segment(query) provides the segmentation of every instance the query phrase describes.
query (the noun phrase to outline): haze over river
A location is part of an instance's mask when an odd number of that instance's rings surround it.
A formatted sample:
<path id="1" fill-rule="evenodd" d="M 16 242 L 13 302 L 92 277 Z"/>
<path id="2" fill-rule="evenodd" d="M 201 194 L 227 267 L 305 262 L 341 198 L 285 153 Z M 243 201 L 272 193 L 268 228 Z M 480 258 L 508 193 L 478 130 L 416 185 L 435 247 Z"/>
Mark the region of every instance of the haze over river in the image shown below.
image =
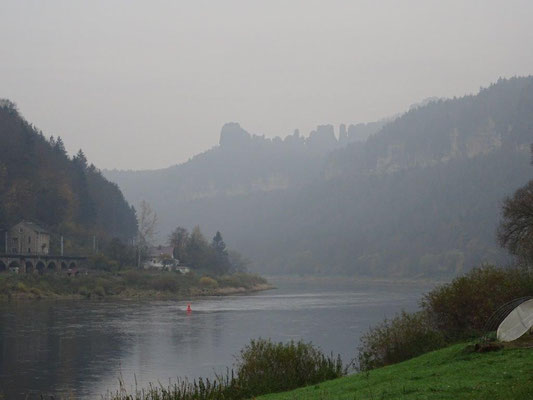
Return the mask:
<path id="1" fill-rule="evenodd" d="M 311 341 L 327 353 L 340 353 L 345 364 L 355 356 L 360 337 L 368 328 L 401 310 L 415 310 L 420 296 L 434 285 L 429 284 L 397 284 L 358 282 L 348 280 L 321 282 L 307 280 L 296 282 L 274 279 L 277 289 L 250 295 L 197 299 L 192 302 L 192 315 L 185 313 L 187 301 L 48 301 L 0 303 L 0 398 L 13 399 L 37 398 L 39 394 L 60 394 L 68 398 L 92 399 L 118 389 L 118 379 L 122 376 L 128 389 L 134 388 L 135 378 L 140 388 L 151 382 L 167 383 L 178 376 L 183 377 L 213 376 L 215 372 L 222 372 L 234 363 L 234 355 L 253 338 L 271 338 L 276 341 L 299 340 Z"/>

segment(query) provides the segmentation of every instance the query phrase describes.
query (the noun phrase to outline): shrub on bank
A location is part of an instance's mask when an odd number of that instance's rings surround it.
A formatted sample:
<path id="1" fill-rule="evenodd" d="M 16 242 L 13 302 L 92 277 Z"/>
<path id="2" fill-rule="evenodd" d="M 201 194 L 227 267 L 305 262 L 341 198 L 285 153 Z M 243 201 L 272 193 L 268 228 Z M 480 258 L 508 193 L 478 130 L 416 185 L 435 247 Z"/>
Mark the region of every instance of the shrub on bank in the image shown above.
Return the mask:
<path id="1" fill-rule="evenodd" d="M 317 383 L 343 376 L 343 367 L 340 357 L 327 357 L 317 348 L 310 343 L 299 342 L 275 343 L 269 340 L 253 340 L 241 351 L 237 365 L 237 374 L 240 384 L 246 389 L 249 396 L 254 396 L 262 394 L 289 390 L 299 387 Z"/>
<path id="2" fill-rule="evenodd" d="M 358 368 L 364 371 L 400 362 L 417 356 L 422 354 L 445 346 L 446 342 L 443 335 L 432 324 L 427 314 L 423 312 L 413 313 L 402 312 L 401 314 L 390 320 L 386 320 L 380 324 L 370 329 L 366 334 L 362 336 L 358 350 Z"/>
<path id="3" fill-rule="evenodd" d="M 160 291 L 177 292 L 180 287 L 179 277 L 175 274 L 170 275 L 155 277 L 152 282 L 152 286 L 155 290 Z"/>
<path id="4" fill-rule="evenodd" d="M 89 257 L 89 265 L 90 269 L 96 270 L 109 271 L 118 270 L 120 266 L 118 262 L 114 260 L 109 258 L 106 256 L 101 254 L 97 254 Z"/>
<path id="5" fill-rule="evenodd" d="M 484 266 L 474 269 L 463 276 L 456 278 L 450 283 L 440 286 L 426 294 L 421 303 L 422 307 L 428 314 L 438 329 L 451 341 L 477 336 L 483 333 L 484 326 L 493 313 L 502 305 L 516 298 L 533 295 L 533 275 L 528 269 L 517 267 L 506 268 L 491 266 Z"/>
<path id="6" fill-rule="evenodd" d="M 216 288 L 218 287 L 218 283 L 217 280 L 207 276 L 204 276 L 200 278 L 199 282 L 200 286 L 207 288 Z"/>
<path id="7" fill-rule="evenodd" d="M 105 289 L 101 286 L 96 286 L 93 292 L 96 296 L 100 297 L 104 297 L 106 294 Z"/>
<path id="8" fill-rule="evenodd" d="M 22 292 L 27 292 L 28 290 L 27 286 L 22 282 L 18 282 L 16 285 L 16 290 Z"/>
<path id="9" fill-rule="evenodd" d="M 491 266 L 483 266 L 434 289 L 425 295 L 421 302 L 422 311 L 414 314 L 403 313 L 372 328 L 361 339 L 357 358 L 360 370 L 367 370 L 403 361 L 455 342 L 485 334 L 484 329 L 486 323 L 497 309 L 504 304 L 514 299 L 527 296 L 533 296 L 533 275 L 527 268 L 515 267 L 506 268 Z"/>
<path id="10" fill-rule="evenodd" d="M 267 283 L 266 279 L 263 278 L 257 275 L 241 273 L 237 273 L 229 275 L 225 275 L 218 277 L 218 282 L 221 287 L 242 287 L 246 289 L 250 289 L 258 285 Z"/>
<path id="11" fill-rule="evenodd" d="M 342 376 L 343 370 L 340 358 L 327 357 L 317 348 L 310 343 L 299 342 L 279 343 L 274 343 L 269 340 L 260 339 L 254 340 L 241 351 L 237 361 L 237 373 L 229 372 L 224 376 L 218 376 L 215 380 L 201 379 L 191 382 L 184 380 L 168 387 L 158 386 L 152 386 L 131 395 L 121 391 L 112 396 L 111 400 L 215 400 L 222 399 L 243 400 L 264 394 L 288 390 L 303 386 L 317 383 Z"/>
<path id="12" fill-rule="evenodd" d="M 78 288 L 78 293 L 82 296 L 88 296 L 90 293 L 86 286 L 82 286 Z"/>

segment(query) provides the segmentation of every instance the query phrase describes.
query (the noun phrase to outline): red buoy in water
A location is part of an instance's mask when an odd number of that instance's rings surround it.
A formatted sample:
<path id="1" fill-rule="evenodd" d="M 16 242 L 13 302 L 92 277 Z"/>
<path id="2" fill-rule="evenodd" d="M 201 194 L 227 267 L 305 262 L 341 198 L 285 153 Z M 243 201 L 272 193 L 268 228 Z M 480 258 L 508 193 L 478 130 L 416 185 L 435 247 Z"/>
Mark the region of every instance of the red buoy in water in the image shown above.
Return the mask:
<path id="1" fill-rule="evenodd" d="M 190 303 L 188 303 L 187 308 L 187 313 L 191 313 L 192 311 Z"/>

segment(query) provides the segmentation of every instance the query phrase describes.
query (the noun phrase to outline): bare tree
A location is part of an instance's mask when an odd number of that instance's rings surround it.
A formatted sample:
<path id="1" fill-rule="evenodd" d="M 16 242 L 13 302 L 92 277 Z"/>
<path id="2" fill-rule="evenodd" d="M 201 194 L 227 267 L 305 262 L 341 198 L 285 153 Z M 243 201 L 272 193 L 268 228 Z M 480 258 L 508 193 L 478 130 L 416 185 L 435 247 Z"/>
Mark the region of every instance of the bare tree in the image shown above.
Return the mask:
<path id="1" fill-rule="evenodd" d="M 188 244 L 189 238 L 189 233 L 186 228 L 181 227 L 177 227 L 170 235 L 168 240 L 170 245 L 174 248 L 174 257 L 178 259 L 181 263 L 186 261 L 186 249 Z"/>
<path id="2" fill-rule="evenodd" d="M 147 249 L 152 243 L 154 237 L 156 233 L 157 221 L 157 215 L 155 212 L 147 202 L 143 200 L 140 205 L 140 209 L 138 219 L 138 266 L 140 266 L 141 251 Z"/>

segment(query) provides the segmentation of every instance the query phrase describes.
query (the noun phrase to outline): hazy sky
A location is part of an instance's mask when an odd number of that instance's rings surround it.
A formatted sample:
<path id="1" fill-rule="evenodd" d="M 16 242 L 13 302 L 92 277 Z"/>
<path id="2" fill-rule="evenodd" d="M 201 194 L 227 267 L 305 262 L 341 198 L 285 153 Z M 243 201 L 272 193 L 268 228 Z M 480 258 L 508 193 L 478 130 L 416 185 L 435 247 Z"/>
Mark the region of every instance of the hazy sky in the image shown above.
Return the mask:
<path id="1" fill-rule="evenodd" d="M 305 135 L 318 124 L 333 124 L 371 121 L 400 111 L 429 96 L 451 96 L 474 92 L 499 78 L 533 73 L 533 1 L 422 0 L 418 1 L 315 1 L 237 0 L 151 1 L 0 0 L 0 95 L 17 103 L 23 115 L 46 133 L 62 136 L 70 153 L 82 147 L 89 159 L 101 168 L 159 168 L 180 162 L 217 144 L 220 128 L 225 122 L 236 121 L 252 133 L 284 136 L 298 127 Z"/>

